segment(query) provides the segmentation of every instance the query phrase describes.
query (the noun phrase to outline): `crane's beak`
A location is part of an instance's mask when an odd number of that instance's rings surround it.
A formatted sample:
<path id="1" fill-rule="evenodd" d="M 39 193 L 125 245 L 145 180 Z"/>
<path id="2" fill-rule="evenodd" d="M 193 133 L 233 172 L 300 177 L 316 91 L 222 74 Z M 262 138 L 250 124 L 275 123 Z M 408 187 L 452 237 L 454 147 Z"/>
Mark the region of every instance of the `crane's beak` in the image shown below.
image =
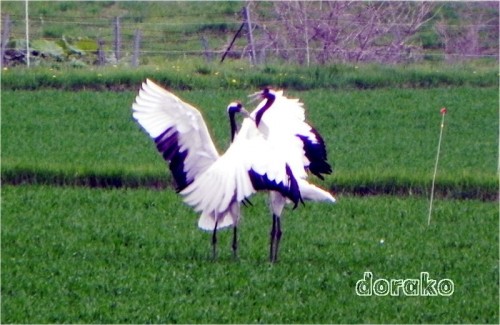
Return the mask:
<path id="1" fill-rule="evenodd" d="M 262 91 L 261 91 L 248 95 L 249 99 L 250 97 L 249 103 L 252 103 L 258 100 L 263 98 L 263 94 Z"/>
<path id="2" fill-rule="evenodd" d="M 250 114 L 243 106 L 240 111 L 241 114 L 246 117 L 250 117 Z"/>

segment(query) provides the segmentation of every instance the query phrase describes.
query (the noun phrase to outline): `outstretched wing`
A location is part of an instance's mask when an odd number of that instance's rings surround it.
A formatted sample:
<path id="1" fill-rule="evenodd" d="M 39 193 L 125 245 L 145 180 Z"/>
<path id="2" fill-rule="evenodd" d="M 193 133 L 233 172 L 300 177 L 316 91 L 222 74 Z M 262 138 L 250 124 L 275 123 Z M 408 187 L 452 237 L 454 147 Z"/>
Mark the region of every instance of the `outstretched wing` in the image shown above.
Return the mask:
<path id="1" fill-rule="evenodd" d="M 300 191 L 295 178 L 285 159 L 279 155 L 279 151 L 268 142 L 257 129 L 253 120 L 245 119 L 240 131 L 227 151 L 201 175 L 181 192 L 184 197 L 184 201 L 206 216 L 210 216 L 216 220 L 225 215 L 234 203 L 238 203 L 260 190 L 270 190 L 277 191 L 297 204 L 301 199 Z"/>
<path id="2" fill-rule="evenodd" d="M 201 114 L 198 110 L 189 104 L 184 102 L 176 96 L 147 79 L 144 83 L 132 107 L 133 111 L 133 116 L 155 142 L 158 150 L 169 164 L 170 169 L 177 185 L 177 190 L 181 191 L 199 175 L 209 168 L 219 157 Z"/>

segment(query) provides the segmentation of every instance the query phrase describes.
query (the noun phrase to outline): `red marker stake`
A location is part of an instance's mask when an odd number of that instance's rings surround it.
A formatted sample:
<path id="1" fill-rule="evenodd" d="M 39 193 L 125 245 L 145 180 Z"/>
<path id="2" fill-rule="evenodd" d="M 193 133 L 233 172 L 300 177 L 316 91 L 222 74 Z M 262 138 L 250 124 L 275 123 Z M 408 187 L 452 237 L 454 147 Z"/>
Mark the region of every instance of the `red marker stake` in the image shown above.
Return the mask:
<path id="1" fill-rule="evenodd" d="M 435 184 L 435 180 L 437 172 L 439 158 L 442 139 L 442 137 L 444 126 L 444 122 L 445 116 L 447 112 L 447 109 L 443 107 L 444 108 L 441 108 L 440 112 L 442 116 L 439 139 L 438 144 L 437 153 L 434 171 L 432 182 L 430 201 L 428 220 L 428 225 L 430 225 L 432 212 L 434 193 Z"/>

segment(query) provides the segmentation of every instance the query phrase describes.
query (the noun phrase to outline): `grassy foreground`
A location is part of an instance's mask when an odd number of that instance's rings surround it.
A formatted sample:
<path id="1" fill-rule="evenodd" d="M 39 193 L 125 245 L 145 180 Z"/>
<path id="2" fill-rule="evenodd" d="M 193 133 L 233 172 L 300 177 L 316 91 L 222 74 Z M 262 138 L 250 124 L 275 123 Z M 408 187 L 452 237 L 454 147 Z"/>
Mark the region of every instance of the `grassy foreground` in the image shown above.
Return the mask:
<path id="1" fill-rule="evenodd" d="M 233 261 L 230 251 L 230 232 L 220 233 L 219 259 L 213 263 L 210 259 L 210 235 L 197 230 L 195 214 L 171 191 L 30 186 L 2 186 L 2 323 L 225 323 L 310 323 L 393 323 L 498 323 L 498 204 L 466 200 L 437 200 L 433 222 L 429 228 L 426 224 L 427 199 L 380 197 L 360 198 L 340 197 L 337 205 L 309 204 L 294 211 L 285 211 L 281 258 L 277 265 L 269 265 L 267 260 L 270 219 L 262 195 L 254 199 L 254 207 L 245 209 L 240 234 L 240 259 Z M 455 284 L 452 296 L 421 297 L 397 296 L 357 296 L 355 286 L 367 271 L 372 272 L 375 279 L 414 279 L 426 271 L 434 280 L 449 279 Z"/>

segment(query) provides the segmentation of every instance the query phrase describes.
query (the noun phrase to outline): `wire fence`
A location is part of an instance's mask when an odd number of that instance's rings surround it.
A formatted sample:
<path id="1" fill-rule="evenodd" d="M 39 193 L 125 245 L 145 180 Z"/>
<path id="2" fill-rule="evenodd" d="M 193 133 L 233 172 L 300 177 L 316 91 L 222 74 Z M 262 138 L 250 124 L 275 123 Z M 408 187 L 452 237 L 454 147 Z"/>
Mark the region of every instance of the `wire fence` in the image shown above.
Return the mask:
<path id="1" fill-rule="evenodd" d="M 290 10 L 283 14 L 265 15 L 256 11 L 248 11 L 248 17 L 239 12 L 224 17 L 217 13 L 205 13 L 202 20 L 190 15 L 178 15 L 174 21 L 169 21 L 160 15 L 148 17 L 147 21 L 141 16 L 104 17 L 49 15 L 30 17 L 27 25 L 24 15 L 2 13 L 2 31 L 1 50 L 2 66 L 25 64 L 29 55 L 35 62 L 68 62 L 100 65 L 126 63 L 134 66 L 187 57 L 195 57 L 209 61 L 219 60 L 223 57 L 234 59 L 247 59 L 256 64 L 277 60 L 302 64 L 369 61 L 367 62 L 412 62 L 422 60 L 447 60 L 481 58 L 493 58 L 498 60 L 498 17 L 479 22 L 470 19 L 461 23 L 453 23 L 429 19 L 416 28 L 413 20 L 368 19 L 369 17 L 348 12 L 334 17 L 322 13 Z M 29 36 L 25 32 L 25 25 L 29 27 Z"/>

